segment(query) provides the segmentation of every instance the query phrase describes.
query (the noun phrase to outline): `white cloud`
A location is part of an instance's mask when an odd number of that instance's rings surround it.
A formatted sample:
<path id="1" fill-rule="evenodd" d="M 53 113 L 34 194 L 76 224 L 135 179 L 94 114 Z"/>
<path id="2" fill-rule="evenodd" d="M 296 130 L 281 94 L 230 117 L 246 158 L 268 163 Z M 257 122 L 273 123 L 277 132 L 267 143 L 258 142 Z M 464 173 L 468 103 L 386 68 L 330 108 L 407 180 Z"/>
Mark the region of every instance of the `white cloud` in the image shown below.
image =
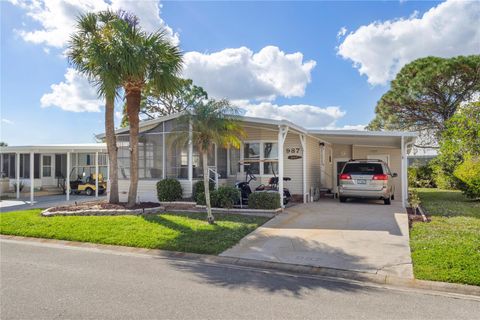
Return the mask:
<path id="1" fill-rule="evenodd" d="M 3 118 L 2 117 L 1 122 L 9 125 L 13 125 L 14 123 L 13 121 L 5 118 Z"/>
<path id="2" fill-rule="evenodd" d="M 411 61 L 418 58 L 431 55 L 442 57 L 447 57 L 480 53 L 480 1 L 464 1 L 448 0 L 427 11 L 421 18 L 414 12 L 410 17 L 396 20 L 388 20 L 384 22 L 374 22 L 368 25 L 362 26 L 348 35 L 338 49 L 338 54 L 344 58 L 352 60 L 359 73 L 368 77 L 368 82 L 372 84 L 385 84 L 395 76 L 402 66 Z"/>
<path id="3" fill-rule="evenodd" d="M 52 92 L 43 95 L 40 100 L 42 108 L 49 107 L 58 107 L 65 111 L 80 112 L 99 112 L 101 107 L 104 103 L 98 98 L 96 90 L 85 77 L 80 74 L 73 68 L 68 68 L 65 75 L 65 80 L 57 84 L 51 85 Z"/>
<path id="4" fill-rule="evenodd" d="M 341 27 L 337 34 L 337 39 L 339 39 L 344 36 L 345 36 L 346 32 L 347 34 L 348 29 L 344 26 L 342 27 Z"/>
<path id="5" fill-rule="evenodd" d="M 69 39 L 70 35 L 74 30 L 77 16 L 82 13 L 100 11 L 109 8 L 115 10 L 122 9 L 136 14 L 140 21 L 141 26 L 148 31 L 154 31 L 161 27 L 166 28 L 167 34 L 174 44 L 178 44 L 179 40 L 178 34 L 174 33 L 172 29 L 166 25 L 164 21 L 160 18 L 160 5 L 158 0 L 142 1 L 116 0 L 107 1 L 105 0 L 46 0 L 42 1 L 38 0 L 31 1 L 25 0 L 9 0 L 14 4 L 25 10 L 28 16 L 40 25 L 32 30 L 23 29 L 18 31 L 21 36 L 25 41 L 57 48 L 61 48 L 65 47 Z"/>
<path id="6" fill-rule="evenodd" d="M 254 105 L 244 101 L 238 101 L 234 103 L 245 111 L 245 116 L 255 117 L 280 120 L 282 119 L 287 120 L 306 128 L 331 128 L 335 126 L 336 121 L 344 116 L 346 112 L 341 110 L 338 106 L 321 107 L 303 104 L 293 105 L 279 105 L 268 102 L 262 102 Z"/>
<path id="7" fill-rule="evenodd" d="M 306 86 L 311 80 L 311 72 L 317 63 L 312 60 L 303 62 L 303 54 L 299 52 L 289 54 L 285 53 L 275 46 L 267 46 L 256 53 L 245 47 L 225 49 L 221 51 L 209 54 L 205 54 L 197 52 L 187 52 L 184 56 L 184 76 L 193 79 L 196 84 L 202 86 L 213 97 L 235 99 L 252 99 L 271 100 L 278 96 L 291 97 L 304 96 Z"/>

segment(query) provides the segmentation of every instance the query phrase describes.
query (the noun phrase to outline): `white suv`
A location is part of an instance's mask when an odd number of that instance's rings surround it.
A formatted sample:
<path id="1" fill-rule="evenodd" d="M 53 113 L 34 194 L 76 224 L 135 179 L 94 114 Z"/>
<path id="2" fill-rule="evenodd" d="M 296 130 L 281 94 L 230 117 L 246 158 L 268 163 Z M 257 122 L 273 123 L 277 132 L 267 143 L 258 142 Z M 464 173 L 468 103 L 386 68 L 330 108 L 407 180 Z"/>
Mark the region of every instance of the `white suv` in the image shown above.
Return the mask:
<path id="1" fill-rule="evenodd" d="M 394 198 L 395 188 L 393 180 L 398 175 L 391 172 L 387 164 L 383 160 L 361 159 L 346 161 L 339 177 L 339 183 L 338 194 L 340 202 L 345 202 L 349 198 L 359 198 L 384 199 L 384 204 L 389 205 Z"/>

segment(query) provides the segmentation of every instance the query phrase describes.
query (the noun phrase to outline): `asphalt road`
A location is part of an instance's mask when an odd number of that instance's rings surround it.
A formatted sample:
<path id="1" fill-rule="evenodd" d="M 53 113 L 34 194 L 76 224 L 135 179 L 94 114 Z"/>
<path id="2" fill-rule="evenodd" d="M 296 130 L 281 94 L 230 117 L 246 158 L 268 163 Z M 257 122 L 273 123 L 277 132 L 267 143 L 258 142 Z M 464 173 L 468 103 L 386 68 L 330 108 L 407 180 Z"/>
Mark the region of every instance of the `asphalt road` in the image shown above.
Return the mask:
<path id="1" fill-rule="evenodd" d="M 348 319 L 479 319 L 480 301 L 443 295 L 426 294 L 421 292 L 391 289 L 361 284 L 297 276 L 257 270 L 211 265 L 172 259 L 145 257 L 79 248 L 59 247 L 2 240 L 0 246 L 1 270 L 1 319 L 148 319 L 156 318 L 185 319 Z"/>

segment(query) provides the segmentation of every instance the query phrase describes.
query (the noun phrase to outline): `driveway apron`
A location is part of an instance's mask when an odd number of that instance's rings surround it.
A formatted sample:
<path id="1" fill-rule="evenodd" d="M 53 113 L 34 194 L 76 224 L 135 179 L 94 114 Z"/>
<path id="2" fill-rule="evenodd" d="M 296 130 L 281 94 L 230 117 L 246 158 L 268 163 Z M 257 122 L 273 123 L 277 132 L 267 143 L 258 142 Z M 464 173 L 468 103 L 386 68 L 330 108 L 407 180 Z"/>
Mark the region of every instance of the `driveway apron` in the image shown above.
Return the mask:
<path id="1" fill-rule="evenodd" d="M 221 254 L 225 256 L 295 264 L 357 271 L 388 275 L 406 278 L 413 278 L 413 274 L 409 243 L 408 217 L 400 202 L 394 200 L 391 205 L 383 205 L 383 201 L 360 201 L 341 203 L 335 200 L 323 199 L 318 202 L 293 206 L 277 216 L 241 240 L 237 245 Z"/>

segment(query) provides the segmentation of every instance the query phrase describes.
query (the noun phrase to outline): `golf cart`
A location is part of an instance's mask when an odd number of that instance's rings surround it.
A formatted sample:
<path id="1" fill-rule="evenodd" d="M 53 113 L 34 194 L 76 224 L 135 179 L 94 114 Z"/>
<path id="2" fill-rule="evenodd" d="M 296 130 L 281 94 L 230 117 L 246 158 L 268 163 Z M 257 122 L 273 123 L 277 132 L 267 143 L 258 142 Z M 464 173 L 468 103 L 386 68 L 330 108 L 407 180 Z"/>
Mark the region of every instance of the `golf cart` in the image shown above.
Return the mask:
<path id="1" fill-rule="evenodd" d="M 81 194 L 83 193 L 90 196 L 95 194 L 96 186 L 96 174 L 92 174 L 87 177 L 84 171 L 82 175 L 78 175 L 77 179 L 73 181 L 70 181 L 70 194 Z M 103 174 L 99 174 L 98 177 L 99 178 L 98 183 L 98 194 L 103 194 L 106 190 L 106 183 L 103 178 Z"/>

